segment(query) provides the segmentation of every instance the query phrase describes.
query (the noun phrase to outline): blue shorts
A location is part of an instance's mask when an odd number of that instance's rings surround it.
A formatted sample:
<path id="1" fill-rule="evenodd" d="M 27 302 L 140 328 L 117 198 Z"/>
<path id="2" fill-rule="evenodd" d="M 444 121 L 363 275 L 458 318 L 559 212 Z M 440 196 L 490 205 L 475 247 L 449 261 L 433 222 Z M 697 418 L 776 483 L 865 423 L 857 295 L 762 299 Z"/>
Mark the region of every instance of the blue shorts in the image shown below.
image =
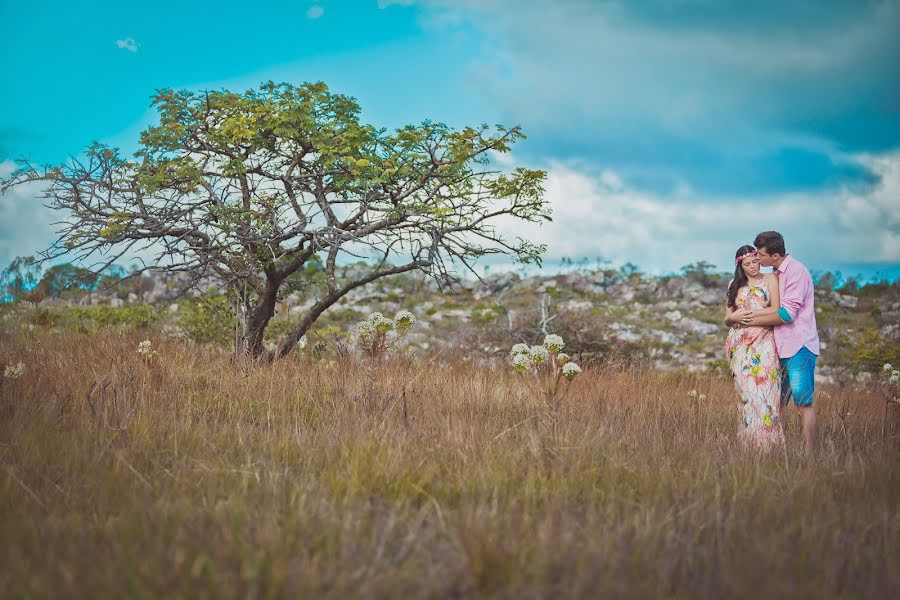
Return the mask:
<path id="1" fill-rule="evenodd" d="M 792 395 L 796 406 L 809 406 L 813 405 L 814 387 L 814 375 L 817 356 L 803 345 L 800 350 L 793 356 L 781 359 L 782 375 L 781 404 L 787 405 Z"/>

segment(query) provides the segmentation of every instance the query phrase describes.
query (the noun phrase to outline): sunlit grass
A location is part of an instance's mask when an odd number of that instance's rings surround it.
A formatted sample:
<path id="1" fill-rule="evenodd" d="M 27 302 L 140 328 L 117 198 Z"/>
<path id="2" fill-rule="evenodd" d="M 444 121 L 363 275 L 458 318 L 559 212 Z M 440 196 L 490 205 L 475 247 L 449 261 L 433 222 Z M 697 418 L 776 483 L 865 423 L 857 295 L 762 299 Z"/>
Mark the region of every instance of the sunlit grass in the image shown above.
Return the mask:
<path id="1" fill-rule="evenodd" d="M 787 412 L 788 448 L 766 456 L 741 450 L 735 441 L 736 413 L 730 381 L 707 375 L 656 374 L 633 369 L 585 367 L 552 420 L 508 369 L 472 368 L 455 358 L 442 357 L 432 363 L 394 360 L 380 373 L 374 408 L 366 400 L 363 364 L 294 358 L 273 364 L 236 370 L 226 354 L 151 336 L 157 356 L 150 362 L 136 353 L 141 337 L 128 334 L 1 334 L 0 363 L 24 362 L 24 376 L 1 383 L 0 586 L 12 597 L 45 596 L 87 597 L 156 596 L 197 597 L 408 596 L 683 596 L 750 597 L 771 596 L 888 597 L 900 589 L 900 486 L 897 429 L 900 410 L 885 412 L 883 399 L 862 388 L 822 386 L 818 398 L 821 446 L 813 457 L 801 453 L 795 412 Z M 691 389 L 708 395 L 704 402 L 687 395 Z M 848 397 L 850 416 L 838 414 Z"/>

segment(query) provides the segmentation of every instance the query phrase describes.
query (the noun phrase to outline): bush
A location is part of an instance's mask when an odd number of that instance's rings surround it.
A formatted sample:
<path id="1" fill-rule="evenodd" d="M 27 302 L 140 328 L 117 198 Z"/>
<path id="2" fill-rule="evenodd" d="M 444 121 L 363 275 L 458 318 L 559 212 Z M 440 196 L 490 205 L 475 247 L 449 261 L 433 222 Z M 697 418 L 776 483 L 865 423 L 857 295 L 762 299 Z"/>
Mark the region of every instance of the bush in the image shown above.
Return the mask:
<path id="1" fill-rule="evenodd" d="M 184 335 L 193 340 L 202 343 L 209 343 L 224 347 L 230 347 L 233 342 L 235 319 L 234 311 L 230 297 L 224 294 L 210 294 L 197 298 L 183 299 L 179 304 L 179 329 Z"/>
<path id="2" fill-rule="evenodd" d="M 45 328 L 60 327 L 84 331 L 88 331 L 103 327 L 148 328 L 157 322 L 162 318 L 162 312 L 152 305 L 140 304 L 131 306 L 115 307 L 111 306 L 73 307 L 64 306 L 54 307 L 37 307 L 27 313 L 27 321 L 36 326 Z"/>
<path id="3" fill-rule="evenodd" d="M 860 334 L 854 342 L 852 353 L 852 361 L 860 370 L 875 373 L 880 372 L 885 363 L 900 364 L 900 347 L 893 341 L 883 336 L 875 329 L 867 329 Z"/>
<path id="4" fill-rule="evenodd" d="M 681 270 L 684 277 L 689 280 L 696 282 L 705 287 L 716 287 L 720 283 L 718 274 L 715 272 L 716 266 L 705 261 L 698 261 L 700 262 L 691 263 L 682 267 Z"/>

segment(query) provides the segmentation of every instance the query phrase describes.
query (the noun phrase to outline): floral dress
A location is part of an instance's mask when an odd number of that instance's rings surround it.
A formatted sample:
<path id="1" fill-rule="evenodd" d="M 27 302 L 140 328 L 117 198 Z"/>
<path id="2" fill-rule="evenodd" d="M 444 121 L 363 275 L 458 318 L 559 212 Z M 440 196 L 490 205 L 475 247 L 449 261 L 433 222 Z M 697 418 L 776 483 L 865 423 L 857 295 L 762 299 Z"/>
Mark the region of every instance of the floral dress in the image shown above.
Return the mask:
<path id="1" fill-rule="evenodd" d="M 738 437 L 745 444 L 765 449 L 784 442 L 784 435 L 779 416 L 781 382 L 780 363 L 775 343 L 773 328 L 769 326 L 750 326 L 742 328 L 732 328 L 727 336 L 726 348 L 738 398 L 740 420 Z M 739 309 L 759 310 L 769 306 L 769 290 L 765 279 L 744 286 L 737 292 L 736 305 Z"/>

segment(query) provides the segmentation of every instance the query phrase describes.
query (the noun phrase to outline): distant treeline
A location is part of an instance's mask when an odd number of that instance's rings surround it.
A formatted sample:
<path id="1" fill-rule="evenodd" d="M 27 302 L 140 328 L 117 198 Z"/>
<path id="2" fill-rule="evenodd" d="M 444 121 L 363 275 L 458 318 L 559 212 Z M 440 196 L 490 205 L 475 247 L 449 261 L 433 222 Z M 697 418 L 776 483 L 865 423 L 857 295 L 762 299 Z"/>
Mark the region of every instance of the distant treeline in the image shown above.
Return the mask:
<path id="1" fill-rule="evenodd" d="M 112 265 L 99 274 L 89 269 L 70 263 L 56 264 L 45 269 L 40 260 L 33 256 L 15 258 L 0 274 L 0 302 L 14 302 L 20 300 L 38 302 L 46 298 L 77 299 L 88 293 L 113 289 L 116 296 L 124 299 L 133 293 L 139 296 L 144 292 L 153 288 L 153 278 L 140 272 L 136 265 L 128 268 L 117 265 Z M 886 279 L 861 281 L 854 277 L 844 277 L 840 271 L 812 272 L 816 288 L 854 295 L 865 289 L 867 294 L 878 293 L 900 284 Z M 601 261 L 592 263 L 563 258 L 560 263 L 562 268 L 582 270 L 585 274 L 602 273 L 607 276 L 616 275 L 631 278 L 649 278 L 638 265 L 628 262 L 616 269 Z M 659 277 L 684 277 L 708 287 L 713 287 L 726 284 L 730 274 L 718 272 L 715 266 L 702 260 L 682 267 L 678 273 Z"/>

